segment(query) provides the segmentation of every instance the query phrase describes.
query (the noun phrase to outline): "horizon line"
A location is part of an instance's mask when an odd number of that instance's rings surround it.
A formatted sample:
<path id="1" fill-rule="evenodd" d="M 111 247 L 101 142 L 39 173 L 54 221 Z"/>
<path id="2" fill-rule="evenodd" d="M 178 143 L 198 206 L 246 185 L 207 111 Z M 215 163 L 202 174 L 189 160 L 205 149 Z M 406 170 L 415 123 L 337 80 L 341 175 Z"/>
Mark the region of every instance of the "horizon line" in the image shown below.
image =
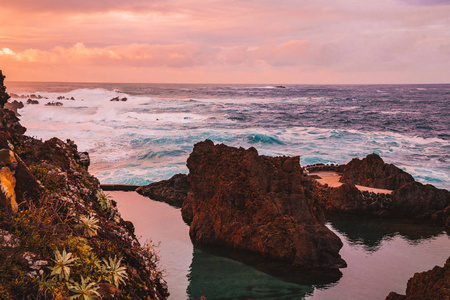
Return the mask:
<path id="1" fill-rule="evenodd" d="M 450 82 L 432 83 L 223 83 L 219 83 L 193 82 L 189 83 L 189 82 L 184 83 L 180 82 L 115 82 L 93 81 L 38 81 L 16 80 L 11 80 L 10 83 L 62 83 L 85 84 L 168 84 L 191 85 L 202 85 L 200 84 L 209 85 L 264 85 L 273 86 L 296 85 L 446 85 L 450 84 Z M 4 85 L 7 86 L 7 84 Z"/>

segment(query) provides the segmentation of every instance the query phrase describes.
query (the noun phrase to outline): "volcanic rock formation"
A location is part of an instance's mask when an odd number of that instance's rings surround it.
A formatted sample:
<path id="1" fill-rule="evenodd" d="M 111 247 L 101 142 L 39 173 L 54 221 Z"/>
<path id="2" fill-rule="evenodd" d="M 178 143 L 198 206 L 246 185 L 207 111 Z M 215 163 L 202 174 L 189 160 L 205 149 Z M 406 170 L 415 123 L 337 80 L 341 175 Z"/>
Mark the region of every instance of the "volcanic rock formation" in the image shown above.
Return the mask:
<path id="1" fill-rule="evenodd" d="M 191 193 L 183 204 L 182 213 L 184 218 L 190 225 L 190 235 L 193 241 L 200 245 L 214 245 L 253 254 L 301 268 L 338 268 L 346 266 L 345 261 L 339 256 L 339 251 L 343 244 L 337 236 L 324 225 L 324 214 L 313 199 L 307 197 L 301 183 L 302 173 L 299 163 L 299 157 L 274 157 L 260 156 L 255 148 L 246 149 L 229 147 L 225 145 L 214 145 L 212 141 L 207 140 L 196 144 L 187 162 L 191 187 Z"/>
<path id="2" fill-rule="evenodd" d="M 400 295 L 392 291 L 385 300 L 404 300 L 427 299 L 435 299 L 450 300 L 450 256 L 443 267 L 436 266 L 431 270 L 425 272 L 417 273 L 408 281 L 406 292 L 406 295 Z"/>
<path id="3" fill-rule="evenodd" d="M 402 170 L 392 164 L 387 164 L 376 154 L 371 154 L 361 160 L 356 158 L 340 168 L 343 175 L 340 182 L 343 182 L 353 184 L 352 175 L 354 180 L 355 184 L 370 187 L 383 189 L 394 190 L 409 182 L 413 182 L 414 178 L 409 174 Z"/>

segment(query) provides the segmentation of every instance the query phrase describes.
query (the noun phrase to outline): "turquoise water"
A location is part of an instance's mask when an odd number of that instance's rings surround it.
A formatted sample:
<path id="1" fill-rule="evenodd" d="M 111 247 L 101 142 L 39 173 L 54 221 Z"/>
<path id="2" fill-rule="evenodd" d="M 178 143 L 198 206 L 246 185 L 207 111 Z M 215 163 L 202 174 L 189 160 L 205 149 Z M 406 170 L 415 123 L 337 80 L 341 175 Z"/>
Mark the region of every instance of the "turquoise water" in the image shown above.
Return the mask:
<path id="1" fill-rule="evenodd" d="M 362 158 L 371 153 L 378 153 L 387 163 L 392 163 L 410 173 L 420 182 L 432 184 L 440 188 L 450 189 L 450 85 L 289 85 L 284 90 L 262 85 L 218 85 L 75 83 L 7 83 L 8 92 L 24 95 L 23 101 L 32 93 L 49 99 L 39 99 L 40 105 L 26 105 L 20 111 L 22 124 L 28 128 L 28 134 L 45 140 L 54 137 L 74 140 L 81 151 L 88 151 L 92 160 L 90 171 L 104 183 L 145 184 L 169 178 L 178 173 L 187 173 L 186 161 L 195 143 L 208 139 L 231 146 L 248 148 L 253 146 L 262 154 L 272 156 L 286 155 L 291 156 L 300 155 L 302 165 L 318 163 L 347 163 L 354 157 Z M 44 106 L 49 101 L 60 101 L 64 106 Z M 110 102 L 113 97 L 127 98 L 126 102 Z M 72 98 L 76 100 L 58 100 L 59 97 Z"/>
<path id="2" fill-rule="evenodd" d="M 450 254 L 450 238 L 448 232 L 431 224 L 419 224 L 415 221 L 393 221 L 372 218 L 328 216 L 327 226 L 339 236 L 344 244 L 339 254 L 348 262 L 348 267 L 342 270 L 342 276 L 335 282 L 315 284 L 298 282 L 294 283 L 266 274 L 240 262 L 220 256 L 214 255 L 193 247 L 188 234 L 190 228 L 182 221 L 180 210 L 163 203 L 153 201 L 134 192 L 110 192 L 118 205 L 123 218 L 132 221 L 136 229 L 136 234 L 142 243 L 150 239 L 156 244 L 160 242 L 158 249 L 161 259 L 161 265 L 173 300 L 196 299 L 203 294 L 208 300 L 215 299 L 324 299 L 384 299 L 392 291 L 405 294 L 407 281 L 414 273 L 428 270 L 437 265 L 443 265 Z"/>

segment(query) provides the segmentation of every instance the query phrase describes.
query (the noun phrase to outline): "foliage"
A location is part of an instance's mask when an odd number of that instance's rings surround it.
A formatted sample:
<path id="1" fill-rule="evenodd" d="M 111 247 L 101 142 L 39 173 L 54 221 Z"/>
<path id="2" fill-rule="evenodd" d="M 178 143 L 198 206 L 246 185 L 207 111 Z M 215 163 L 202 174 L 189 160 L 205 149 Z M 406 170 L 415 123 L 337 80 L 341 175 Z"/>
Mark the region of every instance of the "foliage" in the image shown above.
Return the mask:
<path id="1" fill-rule="evenodd" d="M 74 261 L 78 259 L 76 258 L 71 258 L 72 254 L 71 252 L 67 253 L 65 248 L 61 254 L 58 249 L 54 252 L 55 256 L 55 259 L 51 260 L 55 263 L 55 266 L 50 268 L 52 271 L 51 276 L 56 275 L 57 275 L 60 280 L 69 280 L 70 274 L 70 267 L 72 267 Z"/>
<path id="2" fill-rule="evenodd" d="M 106 281 L 114 285 L 118 288 L 120 283 L 126 284 L 125 280 L 129 278 L 126 272 L 126 268 L 123 266 L 121 266 L 122 257 L 117 258 L 117 255 L 113 258 L 109 257 L 109 259 L 103 259 L 103 264 L 97 264 Z"/>
<path id="3" fill-rule="evenodd" d="M 81 283 L 73 282 L 73 284 L 67 283 L 67 286 L 70 292 L 75 293 L 75 295 L 70 297 L 69 299 L 81 299 L 86 300 L 95 299 L 97 295 L 97 297 L 101 297 L 100 294 L 96 291 L 100 288 L 96 282 L 90 282 L 90 278 L 88 276 L 85 280 L 82 275 L 81 278 Z"/>
<path id="4" fill-rule="evenodd" d="M 100 189 L 99 189 L 96 194 L 97 200 L 103 210 L 108 211 L 110 210 L 112 206 L 111 197 L 109 194 L 104 193 L 104 191 Z"/>
<path id="5" fill-rule="evenodd" d="M 49 173 L 49 170 L 42 164 L 36 164 L 38 165 L 31 166 L 29 169 L 32 174 L 39 180 L 44 187 L 47 192 L 51 193 L 59 191 L 60 189 L 64 187 L 65 183 L 65 181 L 60 178 L 55 174 Z"/>
<path id="6" fill-rule="evenodd" d="M 82 228 L 84 230 L 84 234 L 90 237 L 97 235 L 97 231 L 100 227 L 101 226 L 97 225 L 99 221 L 98 219 L 92 216 L 84 216 L 84 215 L 80 217 L 78 227 Z"/>

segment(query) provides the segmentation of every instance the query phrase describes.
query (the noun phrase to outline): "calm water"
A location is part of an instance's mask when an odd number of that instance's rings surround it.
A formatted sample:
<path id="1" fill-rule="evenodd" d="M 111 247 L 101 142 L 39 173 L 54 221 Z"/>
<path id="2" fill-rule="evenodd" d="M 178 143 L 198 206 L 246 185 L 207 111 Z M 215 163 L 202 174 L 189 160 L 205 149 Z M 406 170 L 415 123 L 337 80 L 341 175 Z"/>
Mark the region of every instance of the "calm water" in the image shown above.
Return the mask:
<path id="1" fill-rule="evenodd" d="M 144 184 L 168 178 L 177 173 L 187 173 L 186 160 L 196 143 L 208 138 L 217 143 L 225 143 L 232 146 L 255 147 L 263 155 L 301 155 L 301 164 L 324 163 L 346 163 L 355 157 L 361 158 L 373 152 L 380 154 L 385 161 L 393 163 L 412 174 L 417 180 L 443 188 L 450 189 L 450 85 L 291 85 L 281 88 L 259 85 L 202 85 L 55 83 L 36 83 L 6 82 L 9 92 L 20 94 L 37 94 L 49 98 L 40 100 L 40 105 L 29 105 L 20 111 L 23 123 L 28 129 L 28 134 L 40 138 L 46 139 L 56 136 L 64 140 L 69 138 L 75 141 L 81 150 L 90 152 L 92 160 L 91 171 L 104 183 Z M 64 105 L 60 107 L 44 106 L 48 101 L 55 101 L 60 96 L 76 100 L 60 100 Z M 110 102 L 113 97 L 127 98 L 126 102 Z"/>
<path id="2" fill-rule="evenodd" d="M 342 269 L 342 276 L 337 282 L 326 285 L 291 283 L 256 270 L 242 263 L 226 258 L 209 254 L 193 247 L 188 234 L 190 228 L 181 220 L 181 211 L 164 203 L 156 202 L 132 192 L 110 192 L 118 205 L 123 218 L 134 222 L 136 233 L 142 242 L 151 239 L 155 243 L 160 242 L 159 250 L 162 264 L 171 295 L 170 299 L 178 300 L 189 299 L 195 300 L 203 294 L 208 300 L 215 299 L 365 299 L 383 299 L 392 291 L 405 293 L 407 280 L 415 273 L 428 270 L 437 265 L 443 265 L 450 254 L 450 237 L 443 229 L 432 225 L 418 224 L 408 221 L 392 221 L 344 217 L 329 217 L 328 226 L 340 237 L 344 244 L 340 253 L 348 264 L 348 268 Z"/>

